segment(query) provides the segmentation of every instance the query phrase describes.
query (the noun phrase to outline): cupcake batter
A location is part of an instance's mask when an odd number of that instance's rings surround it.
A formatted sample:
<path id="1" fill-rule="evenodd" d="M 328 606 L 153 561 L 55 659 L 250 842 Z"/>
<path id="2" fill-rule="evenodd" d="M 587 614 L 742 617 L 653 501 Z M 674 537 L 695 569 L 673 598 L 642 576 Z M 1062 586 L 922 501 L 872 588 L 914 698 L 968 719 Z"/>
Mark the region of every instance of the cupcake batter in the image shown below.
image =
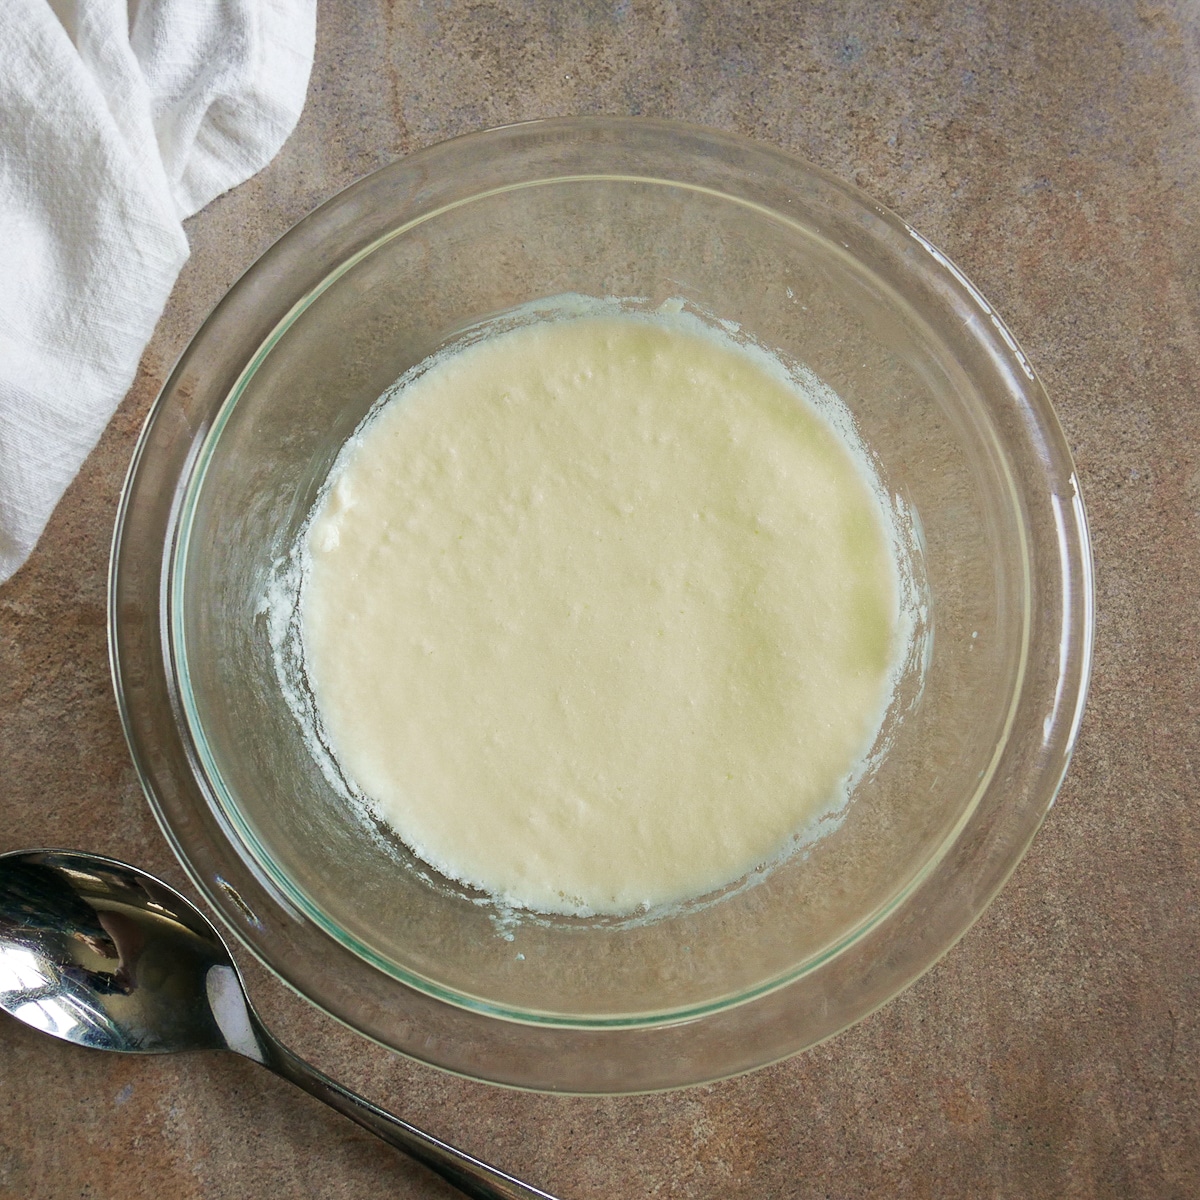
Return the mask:
<path id="1" fill-rule="evenodd" d="M 898 572 L 882 508 L 864 462 L 772 360 L 683 318 L 609 314 L 549 320 L 497 334 L 435 360 L 380 407 L 343 451 L 308 527 L 301 617 L 306 669 L 333 754 L 369 804 L 417 854 L 442 872 L 514 905 L 550 912 L 626 914 L 704 894 L 786 853 L 806 826 L 844 801 L 847 778 L 871 749 L 889 699 L 898 638 Z"/>

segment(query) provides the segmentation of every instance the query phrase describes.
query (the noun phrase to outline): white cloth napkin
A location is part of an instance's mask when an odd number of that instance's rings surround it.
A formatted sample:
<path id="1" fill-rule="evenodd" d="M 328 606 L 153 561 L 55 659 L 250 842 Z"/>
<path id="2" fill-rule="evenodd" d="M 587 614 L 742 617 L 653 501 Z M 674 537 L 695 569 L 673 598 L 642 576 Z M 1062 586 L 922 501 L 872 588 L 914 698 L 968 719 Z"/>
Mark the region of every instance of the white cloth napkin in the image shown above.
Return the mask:
<path id="1" fill-rule="evenodd" d="M 189 251 L 181 220 L 267 165 L 291 132 L 303 107 L 313 53 L 316 0 L 0 0 L 0 584 L 27 559 L 59 499 L 132 382 L 140 358 Z"/>

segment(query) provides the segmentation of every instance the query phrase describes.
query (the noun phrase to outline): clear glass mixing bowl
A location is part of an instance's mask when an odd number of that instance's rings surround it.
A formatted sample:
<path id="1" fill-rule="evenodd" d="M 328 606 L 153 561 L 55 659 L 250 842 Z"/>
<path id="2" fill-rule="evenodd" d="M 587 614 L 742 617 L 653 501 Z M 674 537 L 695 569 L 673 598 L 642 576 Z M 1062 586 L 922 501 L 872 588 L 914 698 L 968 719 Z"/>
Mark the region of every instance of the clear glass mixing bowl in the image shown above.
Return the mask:
<path id="1" fill-rule="evenodd" d="M 1092 634 L 1092 588 L 1085 518 L 1068 450 L 1044 391 L 1010 334 L 969 281 L 928 242 L 857 190 L 775 150 L 717 132 L 646 120 L 566 119 L 492 130 L 421 151 L 356 183 L 294 227 L 233 287 L 188 347 L 149 416 L 128 477 L 115 534 L 110 586 L 111 660 L 132 755 L 160 823 L 196 885 L 249 948 L 312 1002 L 383 1044 L 452 1071 L 517 1086 L 584 1092 L 624 1092 L 696 1083 L 756 1067 L 816 1043 L 873 1010 L 926 970 L 973 922 L 1013 870 L 1050 805 L 1064 772 L 1083 709 Z M 565 293 L 687 300 L 813 369 L 848 405 L 888 487 L 911 511 L 927 614 L 922 639 L 889 720 L 890 750 L 859 787 L 840 826 L 761 880 L 649 923 L 564 917 L 507 921 L 482 897 L 441 878 L 380 838 L 336 796 L 307 750 L 273 667 L 262 600 L 274 565 L 288 550 L 340 445 L 394 379 L 473 324 L 531 300 Z"/>

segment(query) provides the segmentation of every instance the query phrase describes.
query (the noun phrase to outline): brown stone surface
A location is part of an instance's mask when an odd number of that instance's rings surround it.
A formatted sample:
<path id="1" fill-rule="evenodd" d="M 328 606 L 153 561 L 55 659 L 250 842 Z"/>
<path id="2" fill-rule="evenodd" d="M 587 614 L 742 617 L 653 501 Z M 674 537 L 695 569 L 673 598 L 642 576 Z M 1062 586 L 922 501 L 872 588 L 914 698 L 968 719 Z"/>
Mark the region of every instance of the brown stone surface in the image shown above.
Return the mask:
<path id="1" fill-rule="evenodd" d="M 317 1013 L 248 962 L 253 996 L 285 1040 L 370 1097 L 565 1197 L 1180 1197 L 1200 1195 L 1200 942 L 1196 917 L 1200 835 L 1195 799 L 1200 637 L 1200 12 L 1194 4 L 1112 0 L 912 0 L 899 4 L 565 0 L 561 3 L 323 0 L 309 104 L 295 134 L 269 169 L 189 222 L 193 250 L 126 402 L 57 512 L 34 558 L 0 593 L 0 849 L 57 844 L 117 854 L 184 883 L 139 791 L 121 735 L 108 679 L 104 621 L 106 557 L 118 492 L 139 424 L 167 370 L 210 306 L 268 244 L 326 195 L 393 157 L 466 130 L 543 115 L 600 112 L 673 116 L 751 135 L 799 153 L 867 188 L 955 258 L 1003 313 L 1053 394 L 1079 467 L 1095 540 L 1099 636 L 1090 705 L 1072 771 L 1048 821 L 1008 887 L 964 942 L 904 996 L 828 1045 L 744 1079 L 652 1098 L 573 1099 L 516 1094 L 444 1076 L 371 1046 Z M 0 1019 L 0 1197 L 448 1197 L 441 1183 L 263 1070 L 225 1054 L 134 1060 L 62 1045 Z"/>

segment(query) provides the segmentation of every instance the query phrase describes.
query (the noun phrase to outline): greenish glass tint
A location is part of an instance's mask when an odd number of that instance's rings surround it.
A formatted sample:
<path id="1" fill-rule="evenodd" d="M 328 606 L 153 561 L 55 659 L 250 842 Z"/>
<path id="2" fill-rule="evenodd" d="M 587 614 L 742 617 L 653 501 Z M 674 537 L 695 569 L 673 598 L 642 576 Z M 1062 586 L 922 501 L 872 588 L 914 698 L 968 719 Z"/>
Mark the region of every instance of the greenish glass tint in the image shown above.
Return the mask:
<path id="1" fill-rule="evenodd" d="M 695 1083 L 750 1069 L 816 1043 L 873 1010 L 926 969 L 968 928 L 1014 868 L 1049 806 L 1065 770 L 1083 708 L 1092 639 L 1092 588 L 1086 524 L 1068 451 L 1044 392 L 1012 338 L 969 282 L 931 245 L 856 190 L 772 149 L 710 131 L 642 120 L 566 119 L 496 130 L 432 147 L 366 178 L 299 223 L 232 288 L 185 353 L 150 415 L 126 485 L 113 548 L 110 613 L 114 678 L 133 755 L 160 823 L 196 884 L 247 946 L 312 1002 L 382 1043 L 449 1070 L 521 1087 L 619 1093 Z M 734 887 L 649 923 L 550 917 L 509 921 L 483 897 L 437 876 L 340 801 L 313 760 L 277 685 L 262 602 L 275 563 L 287 553 L 339 448 L 377 397 L 403 372 L 484 319 L 562 292 L 643 297 L 651 305 L 673 297 L 738 323 L 759 341 L 812 368 L 848 405 L 888 487 L 911 512 L 927 609 L 923 655 L 915 656 L 885 730 L 887 751 L 859 785 L 840 825 L 750 887 Z"/>

